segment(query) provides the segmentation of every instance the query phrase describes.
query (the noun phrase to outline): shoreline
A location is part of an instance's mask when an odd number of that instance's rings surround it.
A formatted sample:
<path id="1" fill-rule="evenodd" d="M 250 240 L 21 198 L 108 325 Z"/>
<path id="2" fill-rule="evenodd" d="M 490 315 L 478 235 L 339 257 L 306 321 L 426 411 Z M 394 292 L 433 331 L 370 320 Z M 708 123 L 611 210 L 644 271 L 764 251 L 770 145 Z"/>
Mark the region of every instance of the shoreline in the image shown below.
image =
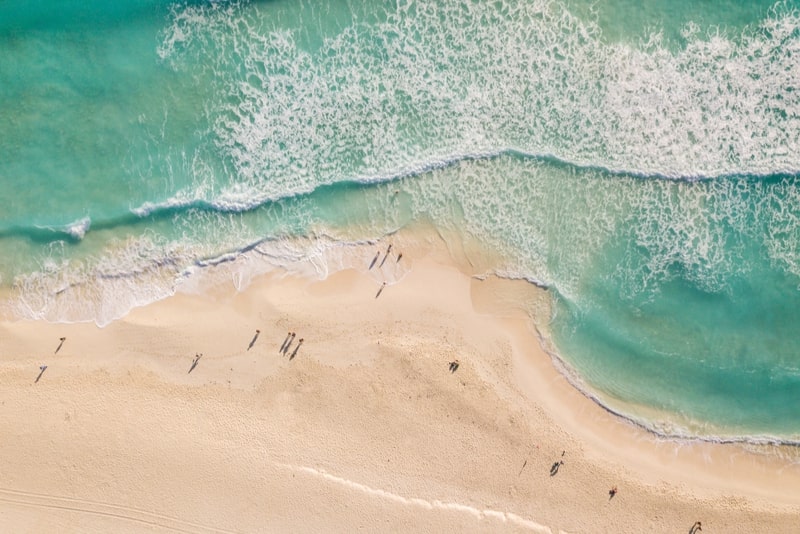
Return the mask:
<path id="1" fill-rule="evenodd" d="M 667 441 L 615 416 L 574 387 L 546 353 L 518 296 L 545 301 L 544 291 L 526 282 L 490 278 L 481 281 L 464 272 L 463 259 L 474 269 L 481 256 L 449 246 L 446 252 L 428 239 L 428 246 L 403 247 L 406 272 L 381 292 L 375 273 L 342 270 L 321 281 L 277 271 L 257 276 L 243 292 L 223 283 L 194 293 L 181 293 L 141 308 L 101 329 L 88 323 L 55 324 L 38 321 L 2 321 L 0 327 L 5 346 L 1 361 L 2 426 L 11 437 L 0 449 L 8 464 L 0 492 L 1 524 L 20 532 L 35 513 L 44 524 L 122 531 L 140 521 L 210 531 L 330 527 L 340 532 L 359 526 L 407 531 L 423 528 L 557 532 L 620 531 L 687 531 L 698 518 L 708 530 L 790 532 L 800 507 L 800 468 L 782 459 L 750 453 L 738 444 Z M 278 354 L 278 347 L 290 329 L 307 339 L 292 360 Z M 547 470 L 562 457 L 566 463 L 554 477 Z M 38 384 L 33 382 L 39 364 L 49 365 Z M 113 505 L 128 519 L 108 519 Z M 68 337 L 58 355 L 52 355 L 60 336 Z M 320 517 L 304 514 L 308 498 Z M 252 351 L 246 349 L 256 329 L 261 330 Z M 187 372 L 196 353 L 204 353 L 195 369 Z M 447 361 L 460 360 L 457 372 L 448 372 Z M 67 500 L 77 512 L 58 511 Z M 257 506 L 265 498 L 272 506 L 268 511 Z M 404 237 L 391 235 L 379 248 Z M 241 514 L 219 513 L 227 505 Z M 609 499 L 611 486 L 620 493 Z"/>
<path id="2" fill-rule="evenodd" d="M 588 400 L 595 404 L 609 415 L 643 431 L 656 439 L 680 443 L 702 443 L 722 445 L 735 445 L 752 447 L 756 449 L 769 447 L 798 452 L 793 463 L 800 467 L 800 440 L 768 435 L 752 435 L 698 434 L 673 432 L 658 429 L 656 423 L 649 423 L 647 417 L 626 413 L 623 409 L 615 407 L 600 398 L 600 395 L 584 384 L 578 372 L 572 369 L 571 365 L 560 356 L 555 348 L 544 348 L 552 344 L 541 333 L 538 337 L 543 349 L 551 359 L 553 365 L 562 376 L 579 392 Z M 640 411 L 651 411 L 656 416 L 662 414 L 665 418 L 670 416 L 670 412 L 660 412 L 647 407 L 643 408 L 637 405 Z M 762 449 L 762 451 L 748 451 L 766 455 L 774 454 Z"/>

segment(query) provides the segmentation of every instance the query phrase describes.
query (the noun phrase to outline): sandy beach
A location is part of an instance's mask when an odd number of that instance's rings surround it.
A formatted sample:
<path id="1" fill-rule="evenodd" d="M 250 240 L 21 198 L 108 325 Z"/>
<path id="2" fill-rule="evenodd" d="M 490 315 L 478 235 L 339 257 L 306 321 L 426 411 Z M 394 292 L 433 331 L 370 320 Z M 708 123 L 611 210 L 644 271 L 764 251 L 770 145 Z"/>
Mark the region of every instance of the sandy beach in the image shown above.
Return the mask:
<path id="1" fill-rule="evenodd" d="M 544 291 L 524 282 L 472 278 L 436 246 L 403 252 L 404 275 L 383 287 L 374 270 L 343 270 L 321 281 L 277 271 L 261 276 L 241 293 L 228 283 L 197 294 L 181 294 L 138 309 L 108 326 L 20 321 L 0 322 L 0 532 L 446 532 L 632 533 L 637 532 L 687 532 L 700 520 L 703 532 L 797 532 L 800 509 L 800 465 L 745 451 L 741 446 L 663 440 L 611 415 L 569 384 L 540 345 L 538 334 L 520 302 L 546 302 Z M 366 265 L 376 249 L 386 249 L 389 240 L 365 251 Z M 297 334 L 287 351 L 279 351 L 289 332 Z"/>

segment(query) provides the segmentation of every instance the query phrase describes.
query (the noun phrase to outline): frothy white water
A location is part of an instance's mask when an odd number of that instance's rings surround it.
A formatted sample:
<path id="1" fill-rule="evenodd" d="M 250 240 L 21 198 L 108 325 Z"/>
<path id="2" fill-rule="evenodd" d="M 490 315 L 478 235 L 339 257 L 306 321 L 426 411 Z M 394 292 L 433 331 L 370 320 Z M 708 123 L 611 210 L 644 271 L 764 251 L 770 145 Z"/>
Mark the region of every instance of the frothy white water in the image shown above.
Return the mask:
<path id="1" fill-rule="evenodd" d="M 509 149 L 553 157 L 573 164 L 635 174 L 687 178 L 742 174 L 763 175 L 800 170 L 800 67 L 793 58 L 800 52 L 799 15 L 793 11 L 776 9 L 760 26 L 735 37 L 687 26 L 685 49 L 670 51 L 657 34 L 637 46 L 605 43 L 597 25 L 577 19 L 561 3 L 543 0 L 531 2 L 479 4 L 451 2 L 401 4 L 374 17 L 382 22 L 353 24 L 325 39 L 317 50 L 300 43 L 303 29 L 271 26 L 269 6 L 243 3 L 177 7 L 158 53 L 176 69 L 201 67 L 198 76 L 219 85 L 221 99 L 208 105 L 218 146 L 231 166 L 230 182 L 220 196 L 276 198 L 343 180 L 395 175 L 410 166 L 450 160 L 457 154 L 487 154 Z"/>
<path id="2" fill-rule="evenodd" d="M 173 294 L 175 285 L 174 274 L 176 267 L 189 260 L 180 247 L 171 245 L 151 236 L 114 243 L 99 256 L 81 261 L 68 256 L 62 248 L 54 247 L 51 256 L 42 260 L 39 270 L 17 277 L 11 299 L 6 304 L 14 316 L 59 322 L 93 321 L 102 326 L 126 314 L 131 308 L 152 302 Z"/>
<path id="3" fill-rule="evenodd" d="M 83 239 L 90 228 L 92 222 L 90 217 L 87 216 L 62 226 L 37 226 L 35 227 L 41 230 L 48 230 L 52 232 L 56 232 L 66 234 L 75 239 L 79 240 Z"/>
<path id="4" fill-rule="evenodd" d="M 605 170 L 636 175 L 683 178 L 773 174 L 800 171 L 800 68 L 794 60 L 800 46 L 800 15 L 784 6 L 776 7 L 761 24 L 734 36 L 690 24 L 685 30 L 686 47 L 671 51 L 657 33 L 637 45 L 606 42 L 596 24 L 578 19 L 560 2 L 543 0 L 521 3 L 398 3 L 384 10 L 376 6 L 369 20 L 334 29 L 314 47 L 303 40 L 304 28 L 272 25 L 268 6 L 244 3 L 176 8 L 158 52 L 176 70 L 205 64 L 202 76 L 219 87 L 220 100 L 207 104 L 217 146 L 230 166 L 226 181 L 208 201 L 237 206 L 314 191 L 321 183 L 388 180 L 470 155 L 493 155 L 510 150 L 589 169 L 587 175 L 603 179 Z M 508 245 L 514 261 L 509 270 L 547 284 L 557 281 L 563 294 L 575 292 L 588 263 L 621 225 L 636 221 L 635 242 L 648 256 L 643 270 L 622 263 L 616 276 L 629 277 L 631 292 L 645 289 L 680 264 L 700 286 L 717 291 L 737 265 L 725 252 L 725 224 L 753 234 L 738 221 L 749 218 L 735 205 L 748 195 L 730 189 L 743 183 L 703 188 L 645 185 L 622 174 L 614 187 L 569 179 L 570 171 L 542 173 L 533 162 L 511 170 L 502 162 L 499 167 L 458 165 L 456 171 L 438 173 L 413 195 L 413 213 L 440 221 L 457 219 L 490 243 Z M 800 274 L 793 255 L 800 241 L 791 228 L 794 209 L 772 226 L 768 248 L 776 262 Z M 325 27 L 309 9 L 305 26 Z M 527 210 L 520 203 L 539 203 L 539 210 Z M 561 173 L 570 185 L 550 182 Z M 626 208 L 638 218 L 624 216 Z"/>
<path id="5" fill-rule="evenodd" d="M 178 292 L 200 293 L 219 284 L 230 284 L 238 291 L 245 290 L 256 277 L 275 270 L 315 279 L 323 279 L 333 273 L 346 269 L 356 269 L 374 278 L 377 283 L 395 284 L 407 274 L 409 262 L 399 262 L 394 258 L 369 270 L 370 261 L 374 252 L 374 240 L 350 241 L 322 234 L 306 237 L 282 238 L 257 242 L 241 249 L 203 258 L 209 247 L 185 241 L 168 241 L 151 234 L 122 241 L 105 250 L 102 257 L 79 261 L 54 252 L 53 256 L 42 262 L 41 270 L 17 278 L 11 297 L 5 304 L 13 316 L 57 322 L 78 322 L 93 321 L 100 327 L 124 316 L 133 308 L 166 298 Z"/>
<path id="6" fill-rule="evenodd" d="M 88 216 L 76 221 L 72 223 L 65 228 L 65 231 L 75 238 L 79 239 L 83 238 L 90 228 L 91 224 L 91 220 Z"/>
<path id="7" fill-rule="evenodd" d="M 623 247 L 612 254 L 620 262 L 605 275 L 618 277 L 628 297 L 675 277 L 676 265 L 684 277 L 708 291 L 723 291 L 734 276 L 745 275 L 751 264 L 741 253 L 748 242 L 760 245 L 776 267 L 800 276 L 800 207 L 798 185 L 790 179 L 770 183 L 747 179 L 694 182 L 643 180 L 627 177 L 609 179 L 598 172 L 556 168 L 542 161 L 506 156 L 484 160 L 470 160 L 406 180 L 333 194 L 331 190 L 265 207 L 249 223 L 241 214 L 191 209 L 169 220 L 172 238 L 152 232 L 108 245 L 100 254 L 79 261 L 57 246 L 38 269 L 14 281 L 25 305 L 17 308 L 23 316 L 60 320 L 95 320 L 103 324 L 124 314 L 131 307 L 171 294 L 191 277 L 223 262 L 239 270 L 237 288 L 262 270 L 247 258 L 254 257 L 271 268 L 285 268 L 321 279 L 342 268 L 363 268 L 375 251 L 356 261 L 350 257 L 354 250 L 415 220 L 428 221 L 438 227 L 480 242 L 506 260 L 486 268 L 508 277 L 528 279 L 545 286 L 555 285 L 560 294 L 572 300 L 585 293 L 582 285 L 594 279 L 597 261 L 609 247 Z M 328 219 L 321 206 L 327 202 L 341 218 L 337 224 Z"/>
<path id="8" fill-rule="evenodd" d="M 715 290 L 738 264 L 725 254 L 723 225 L 733 225 L 747 235 L 768 228 L 765 244 L 772 261 L 799 275 L 800 240 L 795 187 L 790 182 L 771 189 L 754 182 L 716 180 L 712 188 L 645 182 L 620 175 L 608 181 L 602 169 L 681 177 L 747 172 L 756 174 L 800 168 L 797 68 L 791 58 L 799 43 L 797 13 L 784 9 L 740 36 L 706 35 L 696 27 L 686 28 L 687 47 L 674 53 L 656 37 L 638 46 L 605 43 L 597 26 L 577 19 L 559 2 L 540 0 L 521 4 L 399 3 L 384 13 L 377 6 L 369 21 L 336 28 L 315 48 L 302 41 L 303 28 L 281 28 L 271 23 L 272 3 L 222 3 L 175 7 L 158 50 L 165 63 L 176 69 L 190 69 L 199 82 L 214 85 L 220 98 L 204 103 L 215 145 L 184 157 L 195 180 L 191 188 L 130 208 L 139 217 L 176 210 L 177 239 L 145 235 L 78 262 L 57 254 L 14 284 L 26 294 L 25 314 L 50 318 L 91 317 L 90 312 L 54 312 L 65 289 L 115 283 L 123 288 L 87 290 L 86 301 L 110 300 L 99 321 L 106 322 L 131 305 L 171 293 L 186 268 L 272 237 L 328 232 L 332 225 L 311 213 L 316 201 L 285 202 L 276 208 L 267 232 L 236 217 L 237 213 L 343 181 L 377 182 L 424 174 L 402 185 L 409 216 L 458 227 L 508 254 L 509 262 L 497 270 L 548 285 L 556 282 L 563 295 L 575 293 L 592 261 L 622 225 L 634 224 L 635 247 L 648 251 L 644 270 L 621 268 L 616 276 L 630 276 L 634 292 L 659 279 L 674 265 L 684 266 L 700 285 Z M 384 201 L 369 205 L 369 220 L 353 216 L 370 240 L 401 224 L 398 209 Z M 510 149 L 591 167 L 581 172 L 570 166 L 496 155 Z M 135 273 L 154 273 L 155 285 L 138 296 L 125 280 Z M 749 206 L 744 186 L 761 188 L 763 218 Z M 324 15 L 309 9 L 312 25 L 324 26 Z M 73 226 L 73 236 L 85 237 L 88 221 Z M 491 154 L 491 162 L 469 159 Z"/>

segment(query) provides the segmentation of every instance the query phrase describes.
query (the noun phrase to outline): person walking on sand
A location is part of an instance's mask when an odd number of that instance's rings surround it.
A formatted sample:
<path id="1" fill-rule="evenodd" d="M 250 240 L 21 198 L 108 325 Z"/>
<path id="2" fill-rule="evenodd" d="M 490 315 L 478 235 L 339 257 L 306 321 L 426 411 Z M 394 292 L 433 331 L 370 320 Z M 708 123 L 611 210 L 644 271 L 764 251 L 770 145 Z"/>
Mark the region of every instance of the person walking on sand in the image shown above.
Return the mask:
<path id="1" fill-rule="evenodd" d="M 35 383 L 39 383 L 38 382 L 46 369 L 47 369 L 48 366 L 46 365 L 42 365 L 39 367 L 40 371 L 40 372 L 35 381 Z"/>
<path id="2" fill-rule="evenodd" d="M 387 259 L 391 251 L 392 247 L 392 246 L 390 243 L 387 249 L 386 254 L 381 262 L 380 266 L 381 268 Z"/>
<path id="3" fill-rule="evenodd" d="M 260 333 L 260 329 L 256 329 L 255 334 L 250 343 L 247 350 L 249 351 L 253 346 L 255 343 Z"/>
<path id="4" fill-rule="evenodd" d="M 284 350 L 288 341 L 290 340 L 292 333 L 293 332 L 288 332 L 287 335 L 279 349 L 279 353 L 282 353 Z"/>
<path id="5" fill-rule="evenodd" d="M 550 475 L 553 476 L 557 473 L 559 469 L 561 464 L 557 461 L 552 465 L 550 471 Z"/>
<path id="6" fill-rule="evenodd" d="M 369 266 L 369 269 L 367 270 L 371 270 L 373 268 L 377 261 L 380 255 L 380 250 L 378 250 L 372 261 Z"/>
<path id="7" fill-rule="evenodd" d="M 303 338 L 300 338 L 297 345 L 292 353 L 289 358 L 290 361 L 295 357 L 301 345 L 303 344 L 304 340 Z"/>
<path id="8" fill-rule="evenodd" d="M 288 351 L 291 346 L 296 335 L 296 333 L 295 332 L 291 332 L 290 337 L 287 344 L 286 345 L 283 350 L 283 354 L 285 355 Z"/>
<path id="9" fill-rule="evenodd" d="M 613 497 L 617 494 L 618 490 L 616 486 L 613 486 L 609 491 L 609 500 L 615 498 Z"/>
<path id="10" fill-rule="evenodd" d="M 699 531 L 702 531 L 702 525 L 700 521 L 698 521 L 694 523 L 694 524 L 689 532 L 691 533 L 689 534 L 694 534 Z"/>
<path id="11" fill-rule="evenodd" d="M 377 299 L 380 295 L 383 290 L 386 286 L 386 282 L 383 282 L 377 293 L 375 297 Z"/>
<path id="12" fill-rule="evenodd" d="M 550 474 L 551 476 L 555 476 L 558 472 L 560 468 L 560 467 L 564 465 L 564 460 L 559 460 L 561 461 L 556 461 L 551 467 Z"/>
<path id="13" fill-rule="evenodd" d="M 62 347 L 66 338 L 67 337 L 60 337 L 60 342 L 56 349 L 55 350 L 54 354 L 57 354 Z"/>
<path id="14" fill-rule="evenodd" d="M 199 360 L 202 356 L 202 353 L 198 354 L 196 354 L 191 366 L 187 374 L 192 372 L 197 365 L 199 361 Z"/>

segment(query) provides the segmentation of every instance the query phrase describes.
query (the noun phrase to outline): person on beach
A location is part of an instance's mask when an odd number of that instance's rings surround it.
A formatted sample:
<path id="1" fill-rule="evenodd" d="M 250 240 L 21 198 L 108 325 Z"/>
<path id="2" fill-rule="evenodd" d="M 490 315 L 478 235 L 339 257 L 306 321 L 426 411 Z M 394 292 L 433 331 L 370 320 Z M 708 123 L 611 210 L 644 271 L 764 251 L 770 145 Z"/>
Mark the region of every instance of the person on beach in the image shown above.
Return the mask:
<path id="1" fill-rule="evenodd" d="M 459 360 L 455 360 L 449 363 L 449 369 L 451 373 L 454 373 L 459 368 L 460 364 Z"/>
<path id="2" fill-rule="evenodd" d="M 42 365 L 39 367 L 40 371 L 40 372 L 35 381 L 35 383 L 39 383 L 38 382 L 46 369 L 47 369 L 48 366 L 46 365 Z"/>
<path id="3" fill-rule="evenodd" d="M 376 299 L 378 298 L 385 287 L 386 286 L 386 282 L 383 282 L 377 293 L 375 297 Z"/>
<path id="4" fill-rule="evenodd" d="M 558 472 L 560 468 L 564 463 L 563 459 L 554 463 L 551 467 L 550 474 L 551 476 L 555 476 Z"/>
<path id="5" fill-rule="evenodd" d="M 702 525 L 700 521 L 696 521 L 689 532 L 690 534 L 694 534 L 699 531 L 702 531 Z"/>
<path id="6" fill-rule="evenodd" d="M 202 356 L 202 353 L 198 354 L 196 354 L 191 366 L 187 374 L 191 373 L 197 365 L 199 361 L 199 360 Z"/>
<path id="7" fill-rule="evenodd" d="M 386 254 L 381 262 L 380 266 L 381 268 L 387 259 L 391 251 L 393 245 L 389 244 L 387 249 Z"/>
<path id="8" fill-rule="evenodd" d="M 256 329 L 255 334 L 250 343 L 247 350 L 249 351 L 253 346 L 255 343 L 260 333 L 260 329 Z"/>
<path id="9" fill-rule="evenodd" d="M 396 260 L 396 264 L 397 262 L 398 264 L 401 259 L 403 255 L 403 253 L 399 253 Z"/>
<path id="10" fill-rule="evenodd" d="M 297 345 L 292 353 L 289 358 L 290 360 L 291 361 L 296 355 L 300 347 L 304 341 L 304 339 L 302 338 L 300 338 Z"/>
<path id="11" fill-rule="evenodd" d="M 616 495 L 618 491 L 616 486 L 613 486 L 609 491 L 609 499 L 613 499 L 615 495 Z"/>
<path id="12" fill-rule="evenodd" d="M 287 335 L 279 349 L 279 353 L 282 353 L 284 350 L 288 341 L 290 340 L 292 333 L 293 332 L 288 332 Z"/>
<path id="13" fill-rule="evenodd" d="M 54 354 L 57 354 L 63 345 L 66 338 L 67 337 L 60 337 L 60 342 L 56 349 L 55 350 Z"/>
<path id="14" fill-rule="evenodd" d="M 377 261 L 380 255 L 380 250 L 378 250 L 372 261 L 369 266 L 369 269 L 367 270 L 371 270 L 373 268 Z"/>
<path id="15" fill-rule="evenodd" d="M 283 350 L 283 354 L 285 355 L 288 351 L 291 346 L 296 334 L 295 332 L 290 332 L 290 337 L 287 344 L 285 346 Z"/>

